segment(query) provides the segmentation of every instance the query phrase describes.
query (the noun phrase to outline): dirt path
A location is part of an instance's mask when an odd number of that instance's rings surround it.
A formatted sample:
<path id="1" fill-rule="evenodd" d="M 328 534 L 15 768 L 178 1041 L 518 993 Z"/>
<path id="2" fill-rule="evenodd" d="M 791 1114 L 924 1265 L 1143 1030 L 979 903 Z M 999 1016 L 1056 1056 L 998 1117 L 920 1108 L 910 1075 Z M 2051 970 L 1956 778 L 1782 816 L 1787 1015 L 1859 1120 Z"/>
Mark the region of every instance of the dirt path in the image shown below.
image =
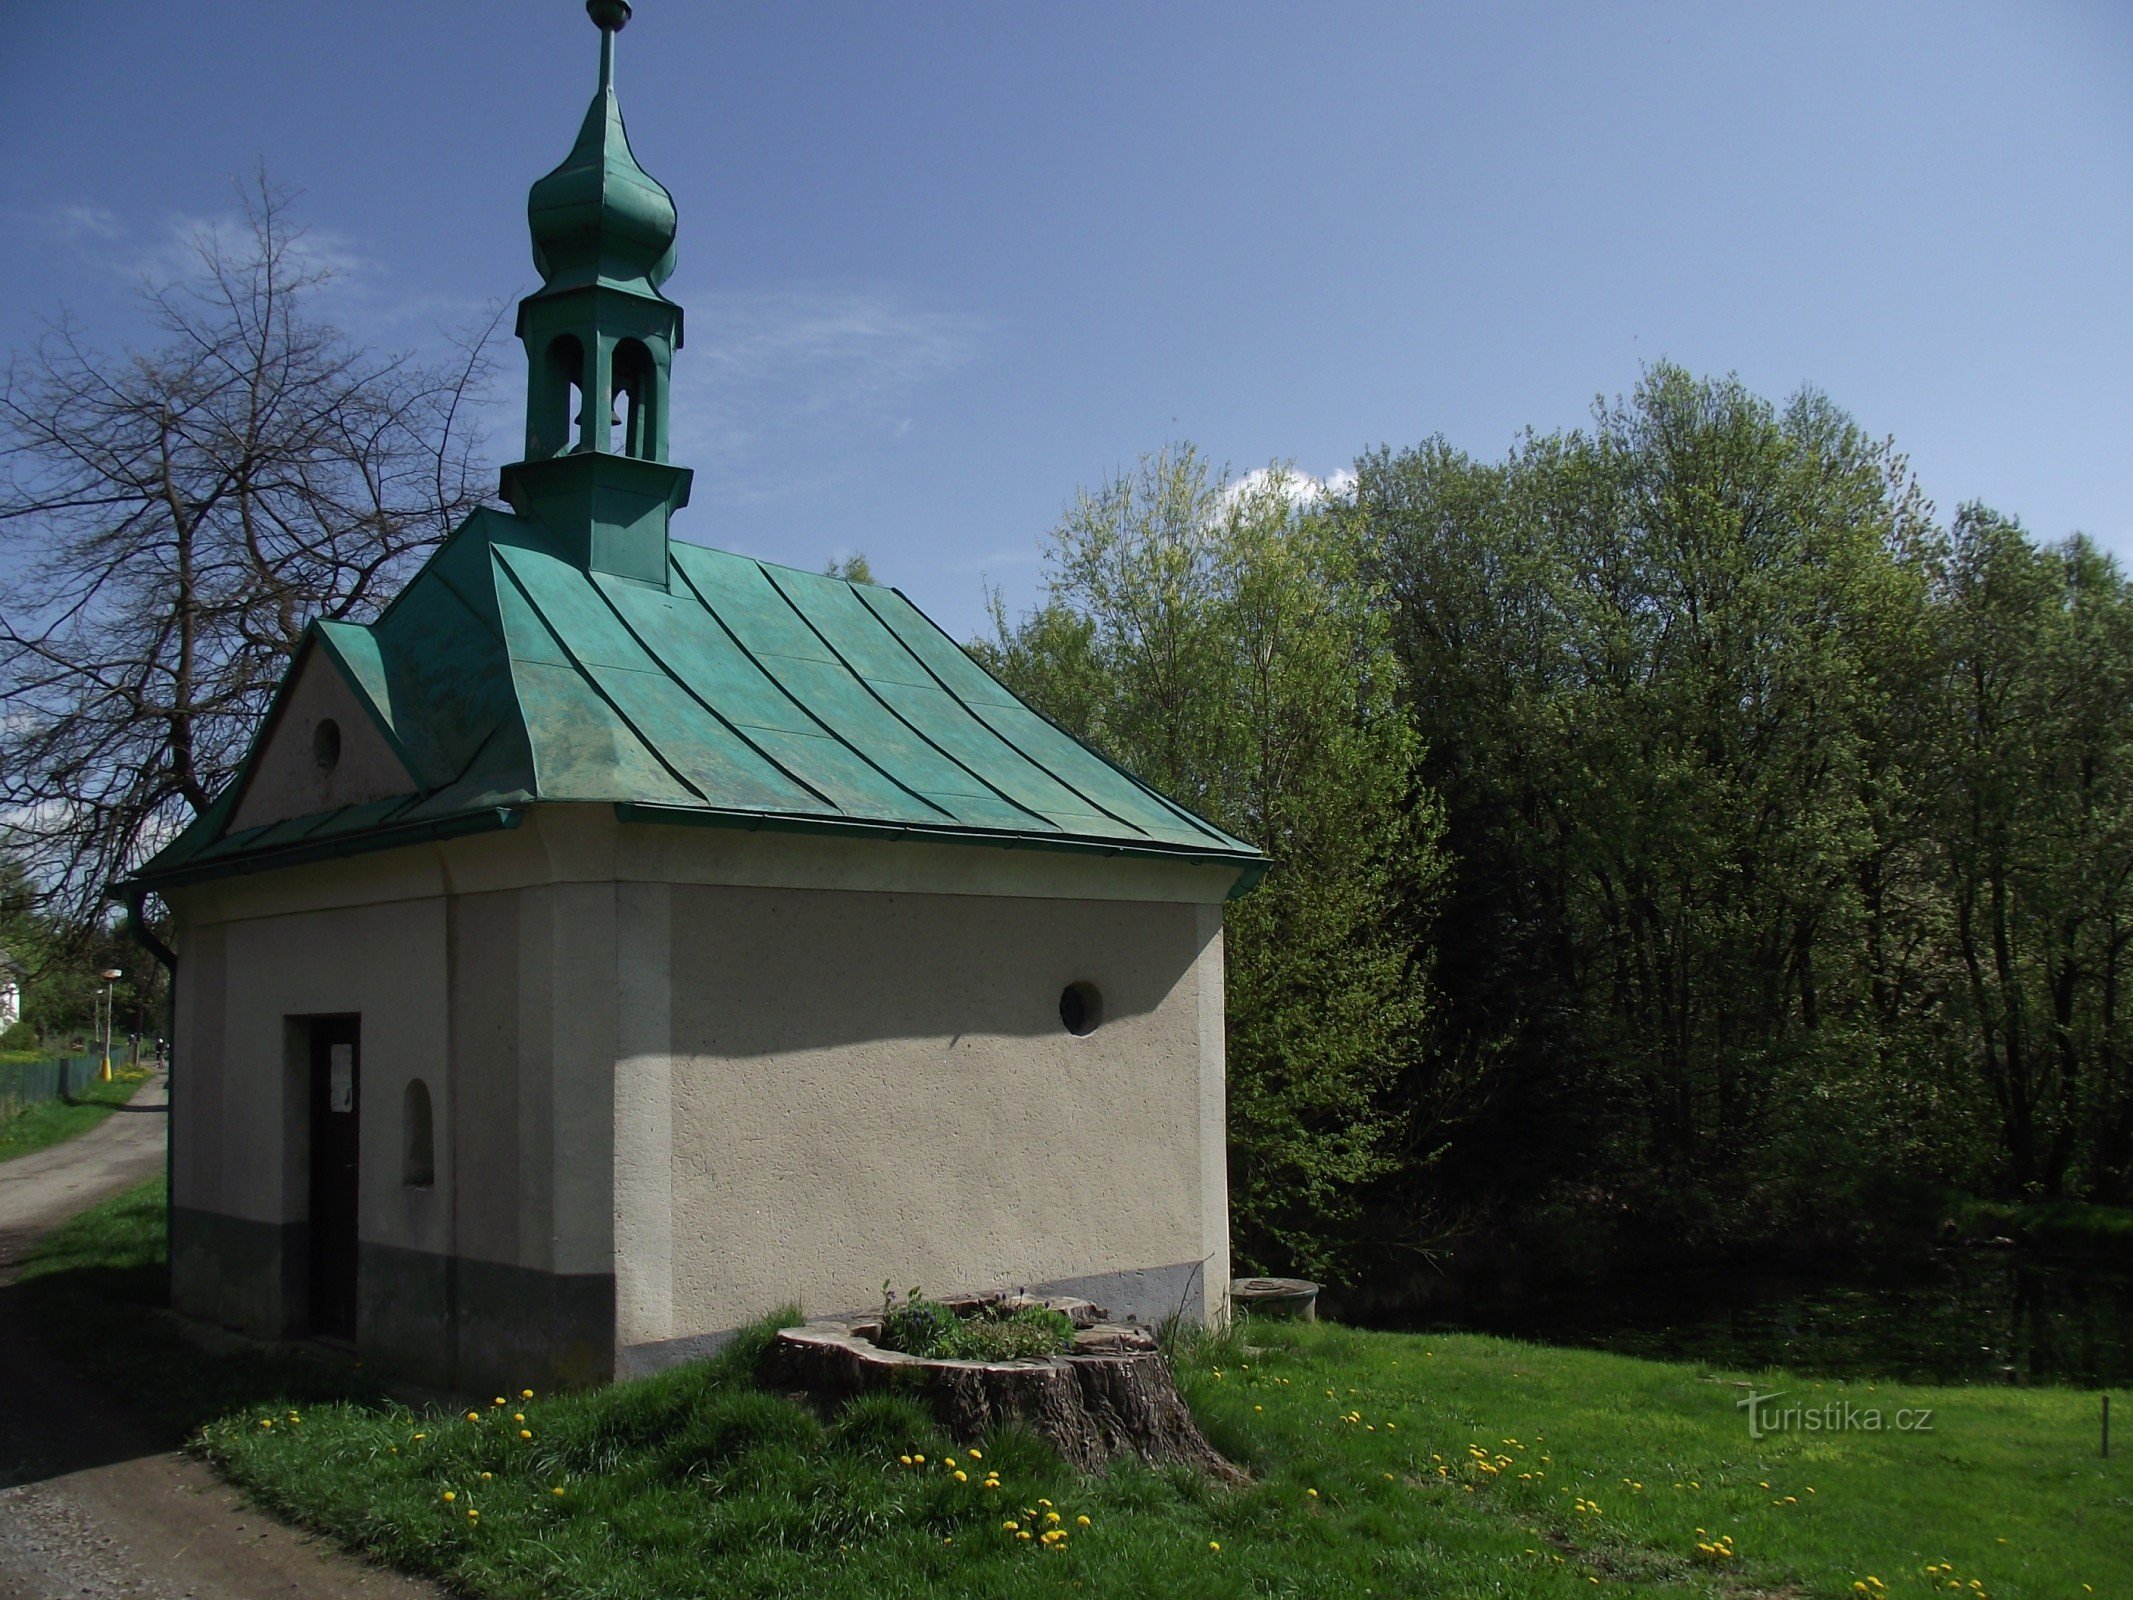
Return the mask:
<path id="1" fill-rule="evenodd" d="M 356 1595 L 386 1600 L 440 1600 L 443 1591 L 361 1564 L 251 1507 L 203 1465 L 177 1454 L 45 1355 L 16 1324 L 0 1294 L 0 1600 L 92 1600 L 121 1596 L 166 1600 L 295 1600 Z M 0 1289 L 36 1239 L 73 1212 L 163 1171 L 167 1116 L 164 1082 L 159 1076 L 100 1126 L 77 1139 L 0 1165 Z"/>

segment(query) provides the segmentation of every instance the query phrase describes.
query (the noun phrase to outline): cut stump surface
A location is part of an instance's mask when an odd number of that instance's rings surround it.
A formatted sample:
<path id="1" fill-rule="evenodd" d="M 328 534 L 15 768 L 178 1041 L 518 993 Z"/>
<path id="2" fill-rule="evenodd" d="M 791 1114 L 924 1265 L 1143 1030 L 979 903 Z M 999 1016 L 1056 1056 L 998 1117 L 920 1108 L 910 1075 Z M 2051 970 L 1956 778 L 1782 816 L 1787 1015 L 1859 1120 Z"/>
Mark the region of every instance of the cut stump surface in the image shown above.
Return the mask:
<path id="1" fill-rule="evenodd" d="M 1185 1463 L 1232 1484 L 1249 1480 L 1206 1441 L 1177 1391 L 1170 1368 L 1152 1336 L 1138 1327 L 1097 1322 L 1077 1329 L 1074 1352 L 1046 1359 L 987 1362 L 927 1359 L 880 1347 L 871 1339 L 880 1323 L 866 1320 L 847 1323 L 824 1322 L 780 1331 L 770 1354 L 772 1382 L 806 1392 L 825 1409 L 862 1394 L 887 1391 L 911 1395 L 927 1404 L 942 1427 L 957 1439 L 974 1440 L 1005 1424 L 1022 1423 L 1044 1438 L 1078 1471 L 1095 1471 L 1112 1459 L 1131 1456 L 1150 1464 Z"/>

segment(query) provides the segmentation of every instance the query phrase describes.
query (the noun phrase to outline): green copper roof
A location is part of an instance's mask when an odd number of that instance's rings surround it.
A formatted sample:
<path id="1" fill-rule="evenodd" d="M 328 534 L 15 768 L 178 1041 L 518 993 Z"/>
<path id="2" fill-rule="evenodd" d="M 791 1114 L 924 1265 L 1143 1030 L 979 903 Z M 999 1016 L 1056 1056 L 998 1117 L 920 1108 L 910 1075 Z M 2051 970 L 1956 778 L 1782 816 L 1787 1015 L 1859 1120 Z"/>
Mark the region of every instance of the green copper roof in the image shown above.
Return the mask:
<path id="1" fill-rule="evenodd" d="M 672 264 L 675 206 L 631 156 L 613 89 L 614 33 L 630 19 L 626 0 L 587 0 L 601 37 L 601 82 L 570 157 L 534 186 L 528 206 L 544 287 L 520 305 L 529 362 L 528 458 L 504 469 L 503 490 L 515 511 L 478 511 L 444 544 L 374 624 L 316 623 L 236 778 L 215 803 L 136 875 L 153 887 L 505 825 L 539 802 L 609 802 L 624 820 L 914 837 L 1236 864 L 1245 888 L 1265 869 L 1259 852 L 1154 792 L 1035 713 L 984 672 L 899 593 L 671 542 L 668 518 L 688 500 L 689 472 L 665 462 L 667 380 L 681 313 L 657 292 Z M 231 821 L 296 679 L 316 651 L 340 673 L 414 783 L 412 794 L 239 830 Z M 629 408 L 618 452 L 610 408 Z"/>
<path id="2" fill-rule="evenodd" d="M 141 871 L 146 882 L 176 882 L 513 821 L 520 807 L 545 801 L 610 802 L 626 820 L 801 829 L 1070 849 L 1259 867 L 1259 852 L 1159 795 L 1034 712 L 987 674 L 900 593 L 673 542 L 665 588 L 582 568 L 535 522 L 490 510 L 471 518 L 374 625 L 317 624 L 307 647 L 327 653 L 421 787 L 409 796 L 230 833 L 227 822 L 258 750 L 220 801 Z"/>

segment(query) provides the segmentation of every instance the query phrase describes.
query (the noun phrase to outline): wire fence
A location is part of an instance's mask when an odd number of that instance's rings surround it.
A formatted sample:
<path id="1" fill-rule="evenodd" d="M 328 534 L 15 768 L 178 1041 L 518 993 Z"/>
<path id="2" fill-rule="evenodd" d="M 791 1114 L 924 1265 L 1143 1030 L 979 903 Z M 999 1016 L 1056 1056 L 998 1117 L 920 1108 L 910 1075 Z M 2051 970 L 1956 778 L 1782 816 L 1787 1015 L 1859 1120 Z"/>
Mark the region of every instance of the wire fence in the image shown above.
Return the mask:
<path id="1" fill-rule="evenodd" d="M 34 1104 L 77 1096 L 100 1075 L 102 1055 L 86 1055 L 21 1063 L 0 1063 L 0 1121 L 8 1120 Z"/>

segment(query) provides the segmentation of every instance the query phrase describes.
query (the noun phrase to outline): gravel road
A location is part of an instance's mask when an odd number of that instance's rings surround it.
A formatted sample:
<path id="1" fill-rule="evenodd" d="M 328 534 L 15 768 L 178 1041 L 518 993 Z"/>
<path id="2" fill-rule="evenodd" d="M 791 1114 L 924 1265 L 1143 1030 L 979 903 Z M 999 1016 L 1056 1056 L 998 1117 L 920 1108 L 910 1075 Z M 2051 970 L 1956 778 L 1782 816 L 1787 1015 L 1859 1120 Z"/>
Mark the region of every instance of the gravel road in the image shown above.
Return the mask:
<path id="1" fill-rule="evenodd" d="M 95 1600 L 120 1596 L 159 1600 L 310 1600 L 314 1597 L 362 1596 L 385 1600 L 441 1600 L 444 1592 L 354 1560 L 250 1506 L 202 1464 L 182 1456 L 42 1352 L 20 1327 L 10 1290 L 15 1269 L 38 1237 L 72 1213 L 163 1171 L 168 1112 L 164 1080 L 146 1083 L 134 1102 L 79 1139 L 0 1165 L 0 1600 Z"/>

